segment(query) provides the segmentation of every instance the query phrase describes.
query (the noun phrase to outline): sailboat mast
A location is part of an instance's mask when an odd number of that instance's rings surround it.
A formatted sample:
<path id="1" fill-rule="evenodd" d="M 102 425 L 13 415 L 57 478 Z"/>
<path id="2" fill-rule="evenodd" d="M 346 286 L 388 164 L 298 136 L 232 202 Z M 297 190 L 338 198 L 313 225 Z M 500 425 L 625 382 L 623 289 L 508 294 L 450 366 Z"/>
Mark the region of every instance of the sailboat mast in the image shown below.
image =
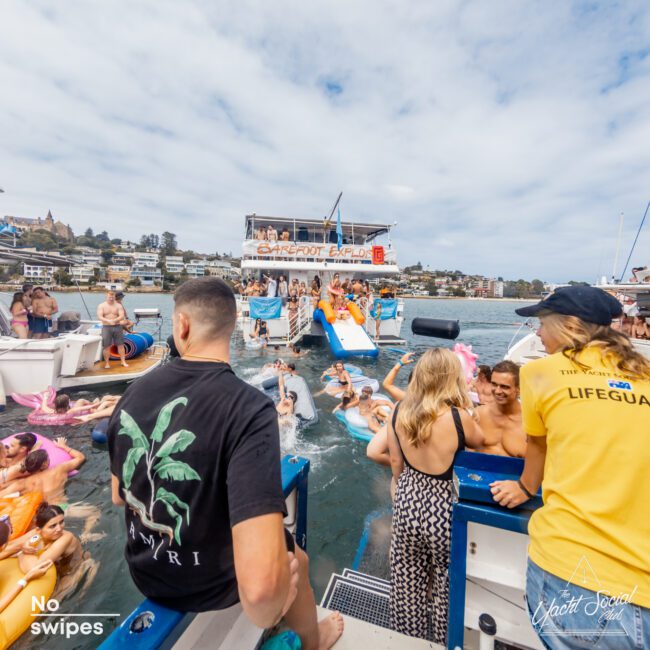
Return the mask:
<path id="1" fill-rule="evenodd" d="M 624 213 L 621 211 L 619 221 L 619 228 L 618 233 L 616 250 L 613 268 L 612 273 L 612 279 L 615 280 L 618 264 L 622 235 L 624 220 Z"/>

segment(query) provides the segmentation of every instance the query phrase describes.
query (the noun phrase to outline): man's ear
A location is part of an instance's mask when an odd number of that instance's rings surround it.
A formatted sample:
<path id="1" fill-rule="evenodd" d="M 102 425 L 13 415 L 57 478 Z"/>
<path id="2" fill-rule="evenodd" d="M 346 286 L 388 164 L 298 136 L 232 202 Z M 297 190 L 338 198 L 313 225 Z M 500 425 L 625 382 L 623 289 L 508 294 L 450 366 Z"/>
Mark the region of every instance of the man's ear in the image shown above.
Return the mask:
<path id="1" fill-rule="evenodd" d="M 190 320 L 187 315 L 183 312 L 177 312 L 177 320 L 178 326 L 177 331 L 180 339 L 186 341 L 189 336 L 190 328 Z"/>

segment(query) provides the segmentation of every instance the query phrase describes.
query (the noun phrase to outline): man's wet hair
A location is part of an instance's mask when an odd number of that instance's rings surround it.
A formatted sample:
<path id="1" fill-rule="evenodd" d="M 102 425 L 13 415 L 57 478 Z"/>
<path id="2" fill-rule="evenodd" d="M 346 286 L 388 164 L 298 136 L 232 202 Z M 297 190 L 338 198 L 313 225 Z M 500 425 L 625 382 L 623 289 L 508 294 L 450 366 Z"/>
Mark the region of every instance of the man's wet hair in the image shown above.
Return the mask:
<path id="1" fill-rule="evenodd" d="M 46 450 L 39 449 L 38 450 L 30 452 L 24 460 L 23 465 L 26 472 L 32 474 L 41 470 L 46 462 L 49 461 L 49 456 Z"/>
<path id="2" fill-rule="evenodd" d="M 33 448 L 37 441 L 36 434 L 27 432 L 29 433 L 16 434 L 15 438 L 18 442 L 19 446 L 24 447 L 29 451 Z"/>
<path id="3" fill-rule="evenodd" d="M 486 364 L 482 364 L 478 365 L 478 373 L 484 376 L 488 382 L 491 380 L 491 376 L 492 370 L 490 366 Z"/>
<path id="4" fill-rule="evenodd" d="M 299 346 L 295 346 L 294 344 L 293 349 L 294 353 L 299 354 L 301 352 L 301 348 Z"/>
<path id="5" fill-rule="evenodd" d="M 235 295 L 229 285 L 220 278 L 212 277 L 203 277 L 189 280 L 185 282 L 174 292 L 175 309 L 191 308 L 193 319 L 203 325 L 208 335 L 217 338 L 230 337 L 235 327 L 237 315 Z"/>
<path id="6" fill-rule="evenodd" d="M 508 374 L 512 375 L 515 381 L 515 386 L 519 388 L 519 381 L 520 367 L 515 363 L 511 361 L 507 360 L 497 363 L 492 369 L 492 374 L 497 373 L 501 373 Z"/>
<path id="7" fill-rule="evenodd" d="M 288 362 L 287 367 L 289 370 L 294 371 L 296 370 L 296 367 L 294 363 L 289 363 Z"/>

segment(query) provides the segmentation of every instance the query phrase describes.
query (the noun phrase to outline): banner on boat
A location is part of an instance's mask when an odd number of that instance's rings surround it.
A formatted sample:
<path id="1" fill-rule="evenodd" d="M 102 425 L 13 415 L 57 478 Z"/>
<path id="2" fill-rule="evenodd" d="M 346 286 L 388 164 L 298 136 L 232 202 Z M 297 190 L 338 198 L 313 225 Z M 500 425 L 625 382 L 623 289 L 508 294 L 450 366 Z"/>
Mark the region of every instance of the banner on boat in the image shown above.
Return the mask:
<path id="1" fill-rule="evenodd" d="M 259 318 L 263 320 L 267 320 L 276 319 L 281 317 L 281 311 L 282 303 L 281 298 L 255 297 L 256 298 L 249 298 L 250 318 L 255 319 Z"/>
<path id="2" fill-rule="evenodd" d="M 244 256 L 249 256 L 290 259 L 297 260 L 315 259 L 320 260 L 339 260 L 362 261 L 374 264 L 385 264 L 384 246 L 376 246 L 342 245 L 339 250 L 336 244 L 325 243 L 321 244 L 308 242 L 304 243 L 276 242 L 251 240 L 244 242 L 243 251 Z M 377 250 L 381 248 L 381 253 Z"/>

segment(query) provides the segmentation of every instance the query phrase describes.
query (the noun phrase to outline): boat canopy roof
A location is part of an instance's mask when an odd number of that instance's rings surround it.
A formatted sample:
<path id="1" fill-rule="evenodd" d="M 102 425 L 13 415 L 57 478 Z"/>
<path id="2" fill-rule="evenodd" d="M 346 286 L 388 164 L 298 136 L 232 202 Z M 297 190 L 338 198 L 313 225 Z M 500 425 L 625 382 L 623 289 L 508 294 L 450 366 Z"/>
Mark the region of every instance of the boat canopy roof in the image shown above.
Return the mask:
<path id="1" fill-rule="evenodd" d="M 13 247 L 0 244 L 0 264 L 21 262 L 34 265 L 47 266 L 64 267 L 75 266 L 80 263 L 65 256 L 49 254 L 45 252 L 36 252 Z"/>
<path id="2" fill-rule="evenodd" d="M 246 239 L 254 239 L 256 230 L 262 227 L 267 228 L 270 224 L 280 233 L 285 230 L 289 231 L 291 241 L 322 241 L 326 238 L 336 240 L 336 217 L 330 220 L 322 219 L 312 219 L 266 216 L 254 214 L 245 216 Z M 384 224 L 341 221 L 343 237 L 350 243 L 360 245 L 370 242 L 380 235 L 389 233 L 392 226 Z"/>

